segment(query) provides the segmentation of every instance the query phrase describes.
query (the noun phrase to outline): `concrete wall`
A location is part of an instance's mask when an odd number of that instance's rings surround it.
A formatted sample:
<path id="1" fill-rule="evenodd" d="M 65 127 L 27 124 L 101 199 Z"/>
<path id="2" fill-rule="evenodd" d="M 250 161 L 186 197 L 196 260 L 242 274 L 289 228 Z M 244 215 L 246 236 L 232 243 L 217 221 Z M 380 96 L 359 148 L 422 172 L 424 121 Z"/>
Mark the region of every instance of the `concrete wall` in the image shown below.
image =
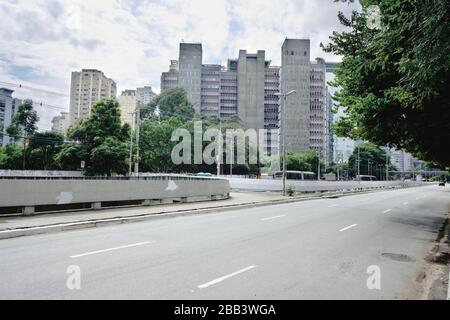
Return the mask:
<path id="1" fill-rule="evenodd" d="M 27 209 L 27 213 L 35 212 L 32 207 L 41 205 L 58 205 L 82 203 L 92 203 L 95 209 L 101 206 L 100 202 L 125 201 L 141 200 L 144 205 L 164 203 L 173 201 L 188 202 L 227 198 L 229 193 L 229 181 L 222 179 L 211 179 L 205 178 L 201 179 L 191 178 L 163 177 L 156 178 L 151 177 L 127 180 L 65 179 L 0 179 L 0 207 L 31 207 Z"/>
<path id="2" fill-rule="evenodd" d="M 293 185 L 297 192 L 330 191 L 341 190 L 349 190 L 353 189 L 370 188 L 395 187 L 408 187 L 422 185 L 422 182 L 408 181 L 305 181 L 287 180 L 286 186 Z M 233 178 L 229 180 L 230 182 L 230 187 L 234 189 L 260 191 L 282 191 L 282 180 L 260 179 L 261 180 L 253 179 L 249 179 Z"/>

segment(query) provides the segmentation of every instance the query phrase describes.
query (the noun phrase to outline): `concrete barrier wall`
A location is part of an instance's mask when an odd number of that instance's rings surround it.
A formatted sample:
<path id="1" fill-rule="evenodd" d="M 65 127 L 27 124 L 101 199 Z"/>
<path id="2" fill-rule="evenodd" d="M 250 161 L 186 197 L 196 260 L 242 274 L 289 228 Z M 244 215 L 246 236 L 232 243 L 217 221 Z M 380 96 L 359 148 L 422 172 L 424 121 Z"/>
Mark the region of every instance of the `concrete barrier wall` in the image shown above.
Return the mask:
<path id="1" fill-rule="evenodd" d="M 405 187 L 418 186 L 423 184 L 422 182 L 410 181 L 319 181 L 311 180 L 307 181 L 287 180 L 286 185 L 294 185 L 296 192 L 329 191 L 372 188 L 393 187 Z M 267 179 L 248 179 L 232 178 L 229 179 L 231 188 L 234 189 L 261 191 L 282 191 L 282 180 L 280 179 L 273 180 Z"/>
<path id="2" fill-rule="evenodd" d="M 113 179 L 109 180 L 59 179 L 33 179 L 29 178 L 13 179 L 0 179 L 0 207 L 32 207 L 42 205 L 58 205 L 82 203 L 93 203 L 94 208 L 101 206 L 100 202 L 129 201 L 142 200 L 144 205 L 170 202 L 174 200 L 185 202 L 219 199 L 229 197 L 229 182 L 224 179 L 212 179 L 204 178 L 200 179 L 190 178 L 185 179 L 174 177 L 160 177 L 156 179 L 144 178 L 146 179 L 117 180 Z M 33 208 L 29 208 L 28 213 L 34 212 Z"/>

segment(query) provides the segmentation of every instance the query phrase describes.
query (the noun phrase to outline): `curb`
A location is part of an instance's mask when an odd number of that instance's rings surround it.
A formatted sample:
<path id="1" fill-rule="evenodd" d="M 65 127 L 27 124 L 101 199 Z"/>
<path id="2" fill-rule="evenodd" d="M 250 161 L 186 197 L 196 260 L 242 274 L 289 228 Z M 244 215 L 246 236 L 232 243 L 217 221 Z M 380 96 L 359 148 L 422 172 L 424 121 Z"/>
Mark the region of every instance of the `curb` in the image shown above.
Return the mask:
<path id="1" fill-rule="evenodd" d="M 375 190 L 358 191 L 356 192 L 352 191 L 348 192 L 310 196 L 311 197 L 303 197 L 264 201 L 260 202 L 252 202 L 241 204 L 226 205 L 217 207 L 210 207 L 198 209 L 188 209 L 168 212 L 145 214 L 132 216 L 90 220 L 57 224 L 20 228 L 0 231 L 0 240 L 5 239 L 50 233 L 99 227 L 151 220 L 154 220 L 199 214 L 213 213 L 217 213 L 239 209 L 252 208 L 263 206 L 306 201 L 311 200 L 337 198 L 344 196 L 381 191 L 379 188 Z"/>

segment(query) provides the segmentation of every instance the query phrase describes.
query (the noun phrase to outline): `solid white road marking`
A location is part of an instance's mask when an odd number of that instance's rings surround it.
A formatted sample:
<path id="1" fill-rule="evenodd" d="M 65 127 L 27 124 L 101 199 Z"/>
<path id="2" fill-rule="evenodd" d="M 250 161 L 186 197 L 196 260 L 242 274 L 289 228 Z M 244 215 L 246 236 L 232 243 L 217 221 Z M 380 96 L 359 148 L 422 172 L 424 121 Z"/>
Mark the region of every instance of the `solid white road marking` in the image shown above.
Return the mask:
<path id="1" fill-rule="evenodd" d="M 265 221 L 279 218 L 287 216 L 285 215 L 279 215 L 277 216 L 269 217 L 261 219 L 261 221 Z"/>
<path id="2" fill-rule="evenodd" d="M 328 208 L 330 208 L 340 206 L 339 204 L 336 204 L 328 206 Z"/>
<path id="3" fill-rule="evenodd" d="M 353 224 L 351 225 L 346 227 L 339 230 L 341 232 L 347 230 L 356 226 L 357 226 L 357 224 Z"/>
<path id="4" fill-rule="evenodd" d="M 403 205 L 408 205 L 408 202 L 404 202 Z"/>
<path id="5" fill-rule="evenodd" d="M 384 211 L 383 212 L 383 213 L 387 213 L 391 211 L 392 211 L 392 209 L 388 209 Z"/>
<path id="6" fill-rule="evenodd" d="M 145 241 L 147 242 L 143 242 L 137 243 L 121 246 L 111 248 L 100 250 L 84 253 L 70 256 L 70 258 L 76 258 L 90 255 L 107 252 L 115 250 L 123 249 L 133 247 L 149 244 L 154 242 Z"/>
<path id="7" fill-rule="evenodd" d="M 229 278 L 245 272 L 250 270 L 256 267 L 257 266 L 252 265 L 245 268 L 239 270 L 230 274 L 226 275 L 211 281 L 200 285 L 198 287 L 199 289 L 203 289 L 216 284 L 225 280 Z"/>

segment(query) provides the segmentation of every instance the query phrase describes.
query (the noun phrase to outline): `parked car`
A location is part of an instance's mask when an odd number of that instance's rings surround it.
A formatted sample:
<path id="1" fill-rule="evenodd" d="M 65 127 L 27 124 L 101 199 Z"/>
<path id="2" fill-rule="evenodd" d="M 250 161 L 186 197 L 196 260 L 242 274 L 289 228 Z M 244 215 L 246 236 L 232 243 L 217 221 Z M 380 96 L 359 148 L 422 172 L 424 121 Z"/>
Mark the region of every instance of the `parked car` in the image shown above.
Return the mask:
<path id="1" fill-rule="evenodd" d="M 445 186 L 446 181 L 445 183 L 445 181 L 440 181 L 439 184 L 439 186 Z"/>
<path id="2" fill-rule="evenodd" d="M 210 173 L 205 173 L 202 172 L 195 174 L 195 176 L 207 177 L 211 177 L 214 176 Z"/>

